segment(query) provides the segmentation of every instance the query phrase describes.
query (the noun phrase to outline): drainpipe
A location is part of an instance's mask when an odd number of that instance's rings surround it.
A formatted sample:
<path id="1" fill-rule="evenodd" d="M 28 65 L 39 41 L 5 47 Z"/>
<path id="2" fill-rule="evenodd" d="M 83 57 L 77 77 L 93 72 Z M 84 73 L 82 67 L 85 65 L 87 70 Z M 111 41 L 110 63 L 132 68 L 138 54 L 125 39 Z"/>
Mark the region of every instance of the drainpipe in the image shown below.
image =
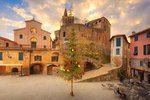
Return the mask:
<path id="1" fill-rule="evenodd" d="M 31 63 L 31 56 L 32 50 L 29 50 L 29 73 L 30 75 L 30 71 Z"/>

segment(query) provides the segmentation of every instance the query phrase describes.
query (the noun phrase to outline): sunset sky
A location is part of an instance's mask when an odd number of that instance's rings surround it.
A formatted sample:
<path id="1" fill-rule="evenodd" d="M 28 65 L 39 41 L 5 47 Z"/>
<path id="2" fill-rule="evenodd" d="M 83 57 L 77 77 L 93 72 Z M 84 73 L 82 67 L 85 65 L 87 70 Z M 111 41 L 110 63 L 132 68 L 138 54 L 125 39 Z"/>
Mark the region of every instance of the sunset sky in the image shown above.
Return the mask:
<path id="1" fill-rule="evenodd" d="M 54 33 L 54 31 L 59 29 L 60 25 L 61 18 L 64 12 L 65 7 L 69 10 L 70 5 L 72 5 L 73 11 L 75 16 L 83 22 L 85 19 L 90 20 L 102 17 L 103 16 L 107 18 L 110 21 L 111 25 L 111 35 L 118 34 L 123 34 L 130 35 L 132 31 L 136 31 L 137 32 L 139 31 L 150 27 L 150 0 L 0 0 L 0 36 L 11 39 L 12 40 L 14 39 L 13 34 L 13 29 L 22 28 L 20 27 L 25 27 L 25 25 L 24 21 L 27 20 L 32 19 L 33 17 L 37 20 L 43 23 L 43 29 L 44 29 L 52 33 Z"/>

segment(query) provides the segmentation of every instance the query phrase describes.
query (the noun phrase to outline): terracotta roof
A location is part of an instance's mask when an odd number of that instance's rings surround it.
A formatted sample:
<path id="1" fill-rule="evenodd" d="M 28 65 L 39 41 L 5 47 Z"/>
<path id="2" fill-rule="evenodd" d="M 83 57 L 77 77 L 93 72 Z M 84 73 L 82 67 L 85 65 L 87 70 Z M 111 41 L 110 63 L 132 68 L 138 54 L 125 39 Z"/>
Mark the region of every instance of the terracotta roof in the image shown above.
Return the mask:
<path id="1" fill-rule="evenodd" d="M 133 34 L 128 37 L 130 37 L 141 34 L 147 31 L 150 31 L 150 28 L 146 28 L 148 29 L 145 29 L 139 32 Z"/>
<path id="2" fill-rule="evenodd" d="M 33 18 L 32 20 L 27 20 L 24 22 L 34 21 L 39 23 L 42 24 L 41 22 L 37 21 Z"/>
<path id="3" fill-rule="evenodd" d="M 118 34 L 113 36 L 110 38 L 110 42 L 114 37 L 120 37 L 121 36 L 125 38 L 123 39 L 125 39 L 127 43 L 129 43 L 125 34 Z"/>
<path id="4" fill-rule="evenodd" d="M 18 45 L 18 43 L 9 39 L 5 38 L 0 36 L 0 39 L 6 41 L 8 41 Z"/>
<path id="5" fill-rule="evenodd" d="M 91 23 L 96 22 L 96 21 L 101 19 L 102 18 L 99 18 L 92 20 L 87 23 Z"/>
<path id="6" fill-rule="evenodd" d="M 20 28 L 18 29 L 14 29 L 14 31 L 19 30 L 26 29 L 24 28 Z"/>

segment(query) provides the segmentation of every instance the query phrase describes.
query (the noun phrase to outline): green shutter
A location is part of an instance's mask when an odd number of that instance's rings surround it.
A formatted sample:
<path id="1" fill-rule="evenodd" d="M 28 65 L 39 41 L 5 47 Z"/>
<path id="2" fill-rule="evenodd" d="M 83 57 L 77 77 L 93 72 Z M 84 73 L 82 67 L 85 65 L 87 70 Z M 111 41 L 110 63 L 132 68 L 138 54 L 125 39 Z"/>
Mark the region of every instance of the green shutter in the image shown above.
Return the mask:
<path id="1" fill-rule="evenodd" d="M 53 61 L 53 55 L 51 58 L 51 61 Z"/>
<path id="2" fill-rule="evenodd" d="M 140 61 L 140 66 L 143 66 L 143 61 Z"/>
<path id="3" fill-rule="evenodd" d="M 143 50 L 144 55 L 146 55 L 146 45 L 144 45 Z"/>
<path id="4" fill-rule="evenodd" d="M 147 38 L 150 38 L 150 32 L 147 32 Z"/>
<path id="5" fill-rule="evenodd" d="M 23 60 L 23 53 L 19 53 L 19 60 Z"/>
<path id="6" fill-rule="evenodd" d="M 0 60 L 3 60 L 3 54 L 4 53 L 0 52 Z"/>
<path id="7" fill-rule="evenodd" d="M 34 61 L 36 61 L 36 56 L 34 56 Z"/>
<path id="8" fill-rule="evenodd" d="M 42 56 L 40 56 L 40 61 L 42 61 Z"/>

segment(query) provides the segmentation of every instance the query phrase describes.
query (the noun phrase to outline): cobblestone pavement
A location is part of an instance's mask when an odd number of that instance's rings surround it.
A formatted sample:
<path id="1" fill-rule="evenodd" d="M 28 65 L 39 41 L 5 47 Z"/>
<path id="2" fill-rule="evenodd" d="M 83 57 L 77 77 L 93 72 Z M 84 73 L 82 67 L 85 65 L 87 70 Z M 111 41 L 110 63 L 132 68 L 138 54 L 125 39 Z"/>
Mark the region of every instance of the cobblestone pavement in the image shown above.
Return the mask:
<path id="1" fill-rule="evenodd" d="M 113 91 L 103 88 L 100 82 L 86 83 L 87 82 L 81 83 L 74 83 L 74 92 L 75 96 L 73 97 L 70 96 L 70 83 L 67 81 L 65 81 L 59 77 L 50 75 L 33 75 L 31 76 L 26 76 L 22 77 L 16 76 L 0 76 L 0 100 L 119 100 L 119 98 L 114 95 Z"/>

